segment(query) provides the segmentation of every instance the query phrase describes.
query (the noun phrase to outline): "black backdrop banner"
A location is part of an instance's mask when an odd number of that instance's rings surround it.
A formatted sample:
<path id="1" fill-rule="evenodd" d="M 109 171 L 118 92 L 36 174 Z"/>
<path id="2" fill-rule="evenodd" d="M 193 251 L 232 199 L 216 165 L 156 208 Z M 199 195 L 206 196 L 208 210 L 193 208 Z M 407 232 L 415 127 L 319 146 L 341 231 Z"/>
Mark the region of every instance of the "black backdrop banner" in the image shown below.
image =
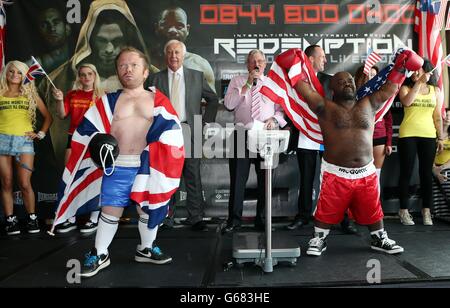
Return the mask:
<path id="1" fill-rule="evenodd" d="M 34 55 L 58 87 L 65 92 L 72 88 L 77 66 L 83 62 L 90 62 L 96 65 L 102 78 L 102 85 L 108 92 L 117 89 L 119 85 L 115 77 L 113 60 L 121 46 L 132 45 L 144 51 L 151 59 L 153 73 L 164 67 L 163 46 L 169 38 L 177 38 L 185 41 L 188 51 L 185 62 L 185 66 L 204 71 L 208 81 L 222 99 L 227 83 L 235 75 L 246 72 L 245 62 L 247 53 L 252 49 L 258 48 L 264 51 L 270 64 L 280 52 L 294 47 L 303 49 L 312 44 L 322 45 L 327 57 L 326 73 L 332 74 L 344 70 L 352 73 L 365 61 L 368 47 L 372 48 L 383 57 L 379 66 L 384 66 L 398 47 L 413 47 L 414 0 L 363 1 L 332 0 L 322 1 L 257 0 L 245 1 L 190 0 L 180 1 L 104 0 L 14 0 L 13 4 L 6 7 L 8 21 L 5 52 L 7 61 L 15 59 L 27 62 Z M 36 171 L 32 177 L 38 201 L 46 204 L 48 209 L 53 206 L 59 181 L 63 168 L 64 151 L 66 144 L 68 120 L 57 120 L 55 104 L 50 95 L 51 88 L 45 77 L 36 81 L 40 92 L 55 120 L 45 141 L 36 144 Z M 204 159 L 202 165 L 202 176 L 205 188 L 205 198 L 211 208 L 226 203 L 228 184 L 220 175 L 227 171 L 226 160 Z M 287 206 L 295 212 L 298 183 L 295 160 L 288 159 L 285 163 L 293 163 L 292 168 L 287 168 L 287 180 L 280 179 L 277 183 L 291 183 L 279 191 L 294 190 L 288 193 Z M 232 116 L 222 108 L 218 115 L 218 122 L 223 124 L 232 120 Z M 16 203 L 21 204 L 20 195 L 16 193 Z"/>
<path id="2" fill-rule="evenodd" d="M 77 0 L 15 0 L 13 6 L 7 6 L 8 21 L 6 54 L 7 60 L 13 59 L 28 60 L 31 55 L 41 56 L 55 48 L 38 29 L 45 27 L 45 18 L 41 16 L 50 8 L 60 11 L 64 22 L 70 27 L 70 32 L 64 43 L 69 46 L 69 56 L 73 55 L 76 44 L 80 39 L 80 28 L 86 22 L 91 2 L 102 4 L 105 8 L 115 6 L 129 9 L 137 28 L 156 67 L 161 66 L 157 48 L 163 46 L 165 42 L 156 32 L 156 26 L 160 20 L 161 12 L 171 7 L 181 7 L 187 16 L 188 31 L 186 42 L 189 51 L 199 55 L 208 61 L 213 69 L 217 87 L 220 80 L 231 76 L 227 74 L 244 70 L 245 57 L 249 50 L 256 48 L 263 50 L 271 63 L 274 56 L 287 49 L 294 47 L 305 48 L 311 44 L 322 45 L 328 58 L 327 72 L 331 74 L 343 70 L 353 71 L 365 58 L 368 45 L 383 56 L 382 63 L 387 63 L 388 58 L 399 47 L 404 45 L 412 47 L 412 30 L 415 1 L 411 0 L 389 1 L 344 1 L 337 0 L 317 1 L 310 0 L 298 1 L 217 1 L 212 0 L 162 1 L 158 3 L 153 1 L 131 0 L 126 1 L 100 0 L 95 1 Z M 49 74 L 57 64 L 53 63 L 44 67 Z"/>

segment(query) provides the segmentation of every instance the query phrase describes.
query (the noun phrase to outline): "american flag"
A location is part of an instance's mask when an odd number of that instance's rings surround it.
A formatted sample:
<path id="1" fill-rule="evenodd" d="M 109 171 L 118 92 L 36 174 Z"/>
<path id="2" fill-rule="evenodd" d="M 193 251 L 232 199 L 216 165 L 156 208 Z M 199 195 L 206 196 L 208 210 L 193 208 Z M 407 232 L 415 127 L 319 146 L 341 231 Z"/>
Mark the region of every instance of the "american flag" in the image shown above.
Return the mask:
<path id="1" fill-rule="evenodd" d="M 315 73 L 309 60 L 301 49 L 289 49 L 286 53 L 293 53 L 292 66 L 287 70 L 280 66 L 279 61 L 280 57 L 285 53 L 280 54 L 272 65 L 268 74 L 268 77 L 261 89 L 264 99 L 281 105 L 284 111 L 298 129 L 309 138 L 314 141 L 323 144 L 323 139 L 317 117 L 310 109 L 302 96 L 295 90 L 294 86 L 300 78 L 302 72 L 306 73 L 312 87 L 320 94 L 324 97 L 324 91 Z M 388 74 L 392 69 L 393 65 L 391 64 L 379 72 L 374 78 L 364 85 L 362 92 L 357 98 L 358 100 L 374 92 L 386 82 L 386 78 Z M 385 102 L 375 116 L 375 121 L 380 121 L 390 107 L 396 95 L 395 94 Z M 398 49 L 396 55 L 403 51 Z"/>
<path id="2" fill-rule="evenodd" d="M 36 77 L 40 75 L 46 75 L 46 73 L 45 71 L 37 60 L 32 56 L 32 63 L 29 68 L 27 73 L 24 79 L 23 84 L 26 84 L 35 80 Z"/>
<path id="3" fill-rule="evenodd" d="M 169 200 L 178 188 L 184 161 L 184 145 L 180 122 L 169 100 L 161 92 L 151 88 L 155 95 L 153 122 L 146 136 L 148 145 L 141 154 L 141 164 L 131 191 L 130 199 L 136 202 L 149 216 L 148 226 L 152 228 L 160 224 L 167 214 Z M 55 226 L 65 221 L 72 216 L 98 209 L 99 205 L 99 196 L 103 174 L 102 169 L 98 168 L 90 158 L 90 154 L 88 150 L 88 145 L 93 136 L 98 133 L 110 133 L 111 123 L 115 106 L 121 91 L 107 94 L 97 100 L 95 105 L 88 109 L 82 122 L 74 133 L 71 145 L 72 153 L 64 171 L 58 195 L 58 207 L 56 211 L 52 232 Z"/>
<path id="4" fill-rule="evenodd" d="M 443 88 L 442 67 L 443 63 L 441 63 L 443 55 L 440 32 L 442 27 L 447 1 L 421 0 L 417 0 L 415 12 L 415 22 L 414 31 L 418 33 L 419 51 L 418 55 L 429 59 L 436 68 L 438 79 L 438 86 L 442 93 Z M 443 101 L 444 95 L 440 96 L 444 114 L 445 114 L 445 108 Z"/>
<path id="5" fill-rule="evenodd" d="M 387 78 L 393 67 L 393 66 L 394 65 L 390 64 L 389 65 L 380 71 L 376 76 L 371 79 L 365 84 L 359 88 L 356 95 L 356 99 L 357 101 L 363 98 L 368 95 L 370 95 L 379 90 L 382 85 L 386 82 Z M 391 98 L 395 98 L 395 96 Z"/>
<path id="6" fill-rule="evenodd" d="M 447 13 L 447 19 L 444 30 L 450 30 L 450 11 L 448 15 Z M 446 12 L 445 8 L 442 13 L 442 18 L 445 19 Z M 447 2 L 448 4 L 448 1 Z"/>
<path id="7" fill-rule="evenodd" d="M 368 55 L 366 60 L 365 63 L 363 72 L 368 76 L 369 76 L 371 68 L 378 62 L 381 60 L 381 56 L 377 53 L 371 48 L 369 48 L 368 51 Z"/>
<path id="8" fill-rule="evenodd" d="M 277 57 L 273 63 L 269 71 L 266 79 L 260 91 L 264 99 L 281 105 L 285 113 L 302 133 L 312 140 L 318 143 L 323 143 L 321 131 L 318 121 L 317 116 L 312 112 L 307 104 L 294 88 L 295 84 L 299 80 L 301 72 L 304 71 L 307 75 L 313 88 L 323 96 L 325 95 L 323 88 L 316 75 L 309 60 L 301 49 L 289 49 Z M 293 58 L 292 65 L 288 72 L 279 64 L 280 58 L 287 53 L 293 53 Z"/>
<path id="9" fill-rule="evenodd" d="M 436 24 L 439 29 L 442 29 L 444 25 L 445 16 L 447 9 L 448 0 L 441 0 L 441 3 L 438 15 L 436 19 Z"/>

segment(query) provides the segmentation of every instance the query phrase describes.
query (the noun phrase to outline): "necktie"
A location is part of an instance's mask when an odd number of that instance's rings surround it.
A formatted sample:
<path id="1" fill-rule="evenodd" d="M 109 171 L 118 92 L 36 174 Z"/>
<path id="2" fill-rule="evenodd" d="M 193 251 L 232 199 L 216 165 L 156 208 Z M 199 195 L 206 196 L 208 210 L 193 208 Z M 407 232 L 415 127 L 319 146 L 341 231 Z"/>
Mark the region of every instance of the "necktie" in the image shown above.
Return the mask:
<path id="1" fill-rule="evenodd" d="M 172 85 L 170 95 L 170 100 L 175 110 L 180 117 L 180 111 L 179 96 L 179 75 L 175 72 L 174 71 L 172 78 Z"/>
<path id="2" fill-rule="evenodd" d="M 254 120 L 259 120 L 259 116 L 261 112 L 261 95 L 259 91 L 259 87 L 256 85 L 255 84 L 252 88 L 251 93 L 252 97 L 251 114 L 251 115 Z"/>

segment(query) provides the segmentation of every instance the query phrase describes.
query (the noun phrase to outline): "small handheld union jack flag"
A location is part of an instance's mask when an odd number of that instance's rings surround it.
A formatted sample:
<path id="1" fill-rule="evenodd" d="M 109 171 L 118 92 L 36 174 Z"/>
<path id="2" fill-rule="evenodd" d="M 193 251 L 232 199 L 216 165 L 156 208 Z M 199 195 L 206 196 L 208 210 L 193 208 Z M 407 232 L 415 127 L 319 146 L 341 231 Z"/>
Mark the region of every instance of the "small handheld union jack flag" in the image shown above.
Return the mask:
<path id="1" fill-rule="evenodd" d="M 37 76 L 42 75 L 47 75 L 45 71 L 36 59 L 32 56 L 32 64 L 31 64 L 23 82 L 23 84 L 26 84 L 31 82 L 34 81 Z"/>
<path id="2" fill-rule="evenodd" d="M 9 5 L 14 4 L 10 1 L 4 0 L 0 0 L 0 71 L 1 71 L 5 64 L 5 54 L 4 52 L 6 33 L 5 34 L 6 28 L 6 16 L 5 5 Z"/>

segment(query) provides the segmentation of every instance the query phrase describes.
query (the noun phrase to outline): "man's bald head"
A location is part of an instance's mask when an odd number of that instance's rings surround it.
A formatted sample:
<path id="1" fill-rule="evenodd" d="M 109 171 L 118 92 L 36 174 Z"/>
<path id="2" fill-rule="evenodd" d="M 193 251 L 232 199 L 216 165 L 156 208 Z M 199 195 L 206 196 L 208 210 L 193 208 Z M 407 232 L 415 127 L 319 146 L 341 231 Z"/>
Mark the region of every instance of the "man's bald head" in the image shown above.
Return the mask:
<path id="1" fill-rule="evenodd" d="M 187 14 L 182 8 L 178 7 L 171 7 L 162 11 L 159 17 L 159 21 L 156 25 L 155 30 L 157 35 L 165 39 L 166 42 L 170 40 L 175 39 L 180 41 L 185 42 L 189 33 L 190 26 L 187 22 Z"/>
<path id="2" fill-rule="evenodd" d="M 332 78 L 330 84 L 330 88 L 333 92 L 333 100 L 337 101 L 344 100 L 350 100 L 355 99 L 355 89 L 356 91 L 354 80 L 351 74 L 347 72 L 337 72 Z"/>

